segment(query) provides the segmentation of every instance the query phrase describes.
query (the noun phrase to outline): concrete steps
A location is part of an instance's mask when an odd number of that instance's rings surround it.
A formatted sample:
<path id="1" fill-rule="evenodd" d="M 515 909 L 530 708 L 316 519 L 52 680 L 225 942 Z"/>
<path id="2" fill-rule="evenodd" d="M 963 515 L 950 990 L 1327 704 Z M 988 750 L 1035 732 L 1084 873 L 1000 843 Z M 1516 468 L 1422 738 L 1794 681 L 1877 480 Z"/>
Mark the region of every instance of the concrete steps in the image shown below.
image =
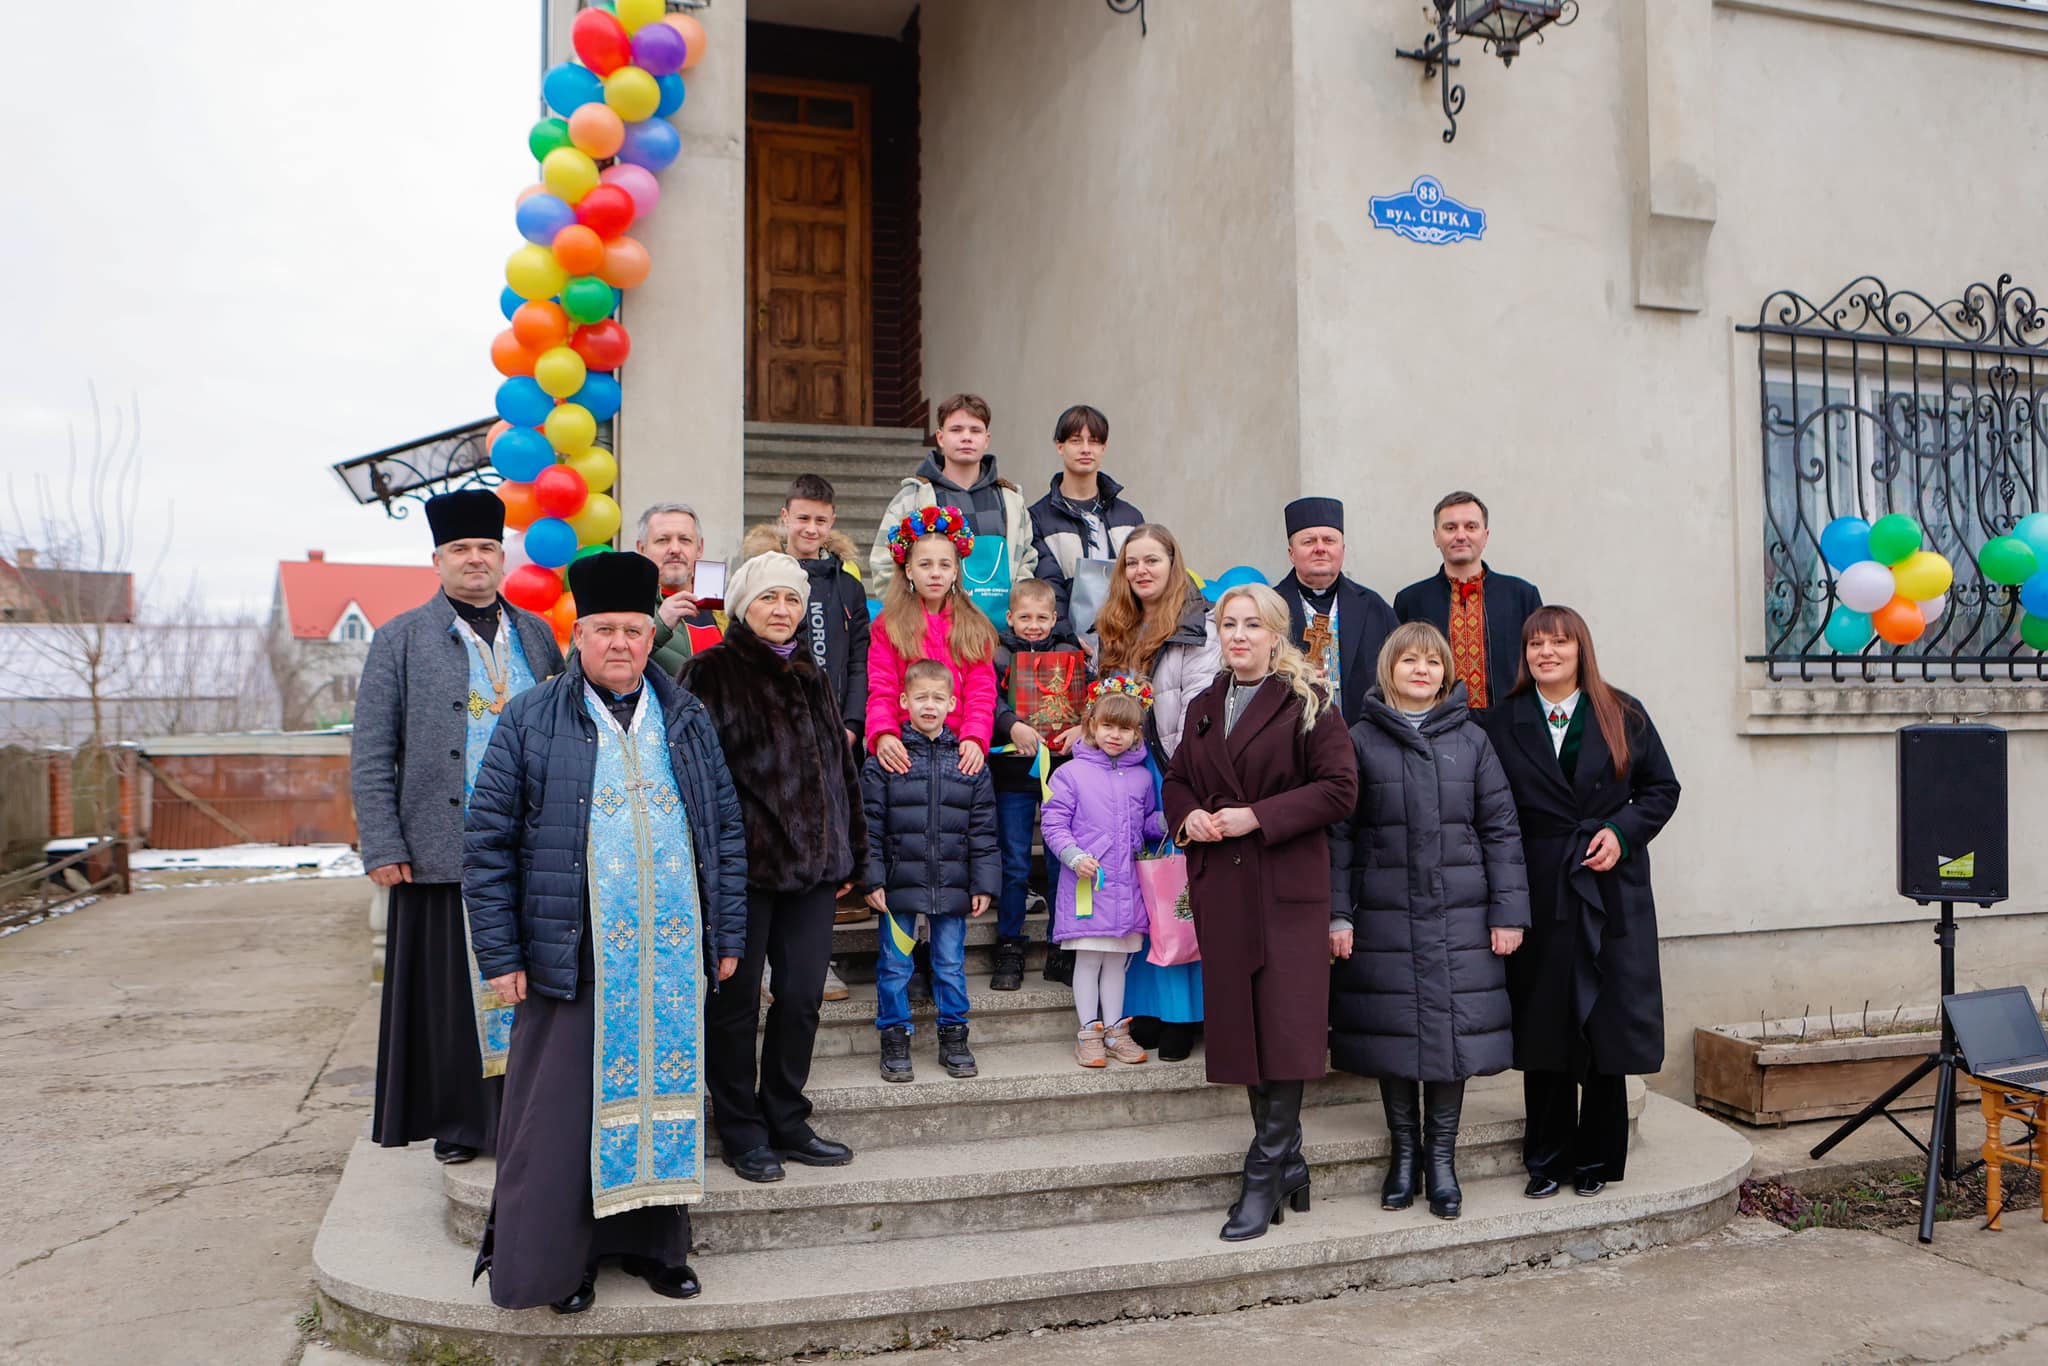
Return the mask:
<path id="1" fill-rule="evenodd" d="M 921 432 L 903 429 L 788 425 L 748 423 L 744 431 L 743 513 L 748 526 L 774 519 L 792 479 L 803 473 L 818 473 L 834 484 L 839 528 L 865 551 L 902 479 L 912 472 L 928 448 Z"/>
<path id="2" fill-rule="evenodd" d="M 596 1306 L 580 1316 L 495 1309 L 470 1275 L 473 1247 L 449 1236 L 443 1176 L 424 1145 L 387 1151 L 359 1141 L 313 1248 L 325 1330 L 341 1348 L 387 1361 L 485 1360 L 534 1366 L 590 1361 L 761 1360 L 799 1353 L 910 1347 L 1056 1324 L 1236 1309 L 1264 1302 L 1499 1273 L 1565 1255 L 1580 1259 L 1697 1237 L 1729 1219 L 1751 1154 L 1745 1139 L 1707 1117 L 1662 1097 L 1645 1096 L 1627 1180 L 1592 1199 L 1523 1200 L 1519 1171 L 1467 1177 L 1463 1219 L 1439 1222 L 1420 1210 L 1384 1213 L 1373 1196 L 1342 1191 L 1346 1181 L 1369 1181 L 1370 1117 L 1362 1103 L 1328 1102 L 1306 1116 L 1311 1155 L 1320 1163 L 1314 1208 L 1244 1245 L 1217 1240 L 1225 1199 L 1204 1208 L 1091 1207 L 1066 1153 L 1054 1147 L 1029 1166 L 1030 1144 L 1009 1133 L 975 1153 L 865 1154 L 852 1167 L 741 1193 L 718 1180 L 704 1205 L 703 1296 L 686 1304 L 663 1299 L 611 1267 L 600 1273 Z M 1210 1142 L 1197 1142 L 1198 1126 L 1175 1127 L 1179 1148 L 1148 1160 L 1143 1137 L 1084 1154 L 1098 1171 L 1137 1179 L 1172 1173 L 1161 1185 L 1213 1181 L 1215 1154 L 1190 1155 L 1191 1147 L 1241 1154 L 1245 1121 L 1217 1119 Z M 1068 1218 L 1035 1227 L 975 1228 L 982 1204 L 999 1211 L 1051 1177 L 1072 1202 Z M 783 1247 L 718 1253 L 711 1240 L 743 1237 L 738 1204 L 764 1201 L 793 1235 Z M 864 1209 L 909 1236 L 872 1241 L 818 1241 Z M 1110 1074 L 1127 1087 L 1152 1071 L 1150 1064 Z M 1347 1145 L 1357 1145 L 1353 1173 L 1336 1175 Z M 1474 1126 L 1495 1102 L 1474 1097 Z M 935 1218 L 943 1231 L 917 1236 Z M 1485 1124 L 1515 1123 L 1497 1112 Z"/>
<path id="3" fill-rule="evenodd" d="M 1046 983 L 1033 971 L 1018 992 L 990 991 L 988 974 L 971 974 L 968 979 L 970 1045 L 978 1055 L 984 1047 L 1017 1043 L 1065 1041 L 1070 1047 L 1078 1026 L 1070 990 L 1063 985 Z M 879 1049 L 879 1033 L 875 1027 L 877 993 L 874 981 L 850 981 L 848 1000 L 823 1003 L 813 1059 L 820 1060 L 851 1055 L 868 1059 L 870 1067 Z M 912 1004 L 913 1062 L 922 1069 L 925 1053 L 935 1050 L 936 1007 L 932 1003 Z"/>

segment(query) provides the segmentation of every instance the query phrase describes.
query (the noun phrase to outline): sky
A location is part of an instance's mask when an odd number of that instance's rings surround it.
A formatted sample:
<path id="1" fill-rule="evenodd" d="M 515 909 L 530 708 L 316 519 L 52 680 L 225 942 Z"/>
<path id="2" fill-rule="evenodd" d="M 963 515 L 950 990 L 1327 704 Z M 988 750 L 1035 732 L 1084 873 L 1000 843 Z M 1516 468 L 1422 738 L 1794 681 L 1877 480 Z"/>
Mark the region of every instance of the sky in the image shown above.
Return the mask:
<path id="1" fill-rule="evenodd" d="M 138 591 L 168 601 L 194 582 L 216 612 L 267 612 L 277 562 L 323 548 L 331 559 L 421 563 L 431 553 L 422 516 L 398 523 L 352 502 L 331 463 L 491 415 L 498 377 L 489 360 L 505 257 L 520 243 L 512 222 L 516 193 L 535 178 L 524 135 L 538 114 L 539 0 L 359 0 L 349 4 L 253 5 L 244 0 L 107 0 L 87 7 L 45 0 L 8 7 L 8 72 L 0 82 L 0 119 L 13 130 L 0 170 L 0 252 L 10 324 L 0 331 L 0 525 L 11 540 L 39 477 L 65 477 L 69 431 L 89 453 L 95 388 L 101 413 L 140 410 L 139 570 L 156 572 Z"/>

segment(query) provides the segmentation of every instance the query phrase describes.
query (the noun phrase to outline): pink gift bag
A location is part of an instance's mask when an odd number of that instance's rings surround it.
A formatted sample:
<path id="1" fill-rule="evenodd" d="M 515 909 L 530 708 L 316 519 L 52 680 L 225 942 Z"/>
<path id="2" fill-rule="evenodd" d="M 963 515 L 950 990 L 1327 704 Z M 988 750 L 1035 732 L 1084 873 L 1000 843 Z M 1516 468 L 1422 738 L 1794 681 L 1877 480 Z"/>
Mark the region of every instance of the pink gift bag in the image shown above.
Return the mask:
<path id="1" fill-rule="evenodd" d="M 1189 903 L 1187 857 L 1168 845 L 1166 852 L 1141 857 L 1134 862 L 1141 894 L 1148 913 L 1150 945 L 1146 960 L 1157 966 L 1174 966 L 1200 961 L 1195 922 Z"/>

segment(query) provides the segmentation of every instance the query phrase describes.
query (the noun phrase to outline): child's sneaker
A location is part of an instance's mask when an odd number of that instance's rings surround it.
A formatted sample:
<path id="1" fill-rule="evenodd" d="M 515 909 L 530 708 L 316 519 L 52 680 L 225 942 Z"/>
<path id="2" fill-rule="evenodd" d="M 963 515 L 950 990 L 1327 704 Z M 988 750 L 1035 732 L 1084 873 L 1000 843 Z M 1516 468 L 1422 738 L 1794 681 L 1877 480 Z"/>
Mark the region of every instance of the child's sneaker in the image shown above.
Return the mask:
<path id="1" fill-rule="evenodd" d="M 1105 1031 L 1102 1023 L 1094 1022 L 1081 1028 L 1076 1037 L 1075 1058 L 1078 1065 L 1089 1068 L 1101 1068 L 1106 1066 L 1105 1041 Z"/>
<path id="2" fill-rule="evenodd" d="M 909 1082 L 915 1080 L 910 1053 L 910 1041 L 907 1029 L 902 1026 L 895 1026 L 880 1031 L 880 1076 L 887 1082 Z"/>
<path id="3" fill-rule="evenodd" d="M 1148 1061 L 1147 1051 L 1131 1038 L 1129 1018 L 1125 1019 L 1107 1028 L 1102 1034 L 1102 1048 L 1108 1055 L 1125 1064 L 1139 1064 Z"/>
<path id="4" fill-rule="evenodd" d="M 942 1026 L 937 1031 L 940 1062 L 951 1078 L 972 1078 L 978 1076 L 978 1069 L 974 1058 L 967 1045 L 969 1026 L 962 1025 Z"/>

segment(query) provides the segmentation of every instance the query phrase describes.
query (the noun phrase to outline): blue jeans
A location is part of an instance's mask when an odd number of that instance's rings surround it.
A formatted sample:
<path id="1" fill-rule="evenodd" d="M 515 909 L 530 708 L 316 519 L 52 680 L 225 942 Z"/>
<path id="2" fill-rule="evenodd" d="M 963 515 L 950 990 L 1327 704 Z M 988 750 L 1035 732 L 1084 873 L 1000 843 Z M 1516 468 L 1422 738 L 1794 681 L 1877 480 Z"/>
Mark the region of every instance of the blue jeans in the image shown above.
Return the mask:
<path id="1" fill-rule="evenodd" d="M 929 916 L 934 1001 L 940 1027 L 966 1024 L 969 1005 L 964 970 L 964 954 L 967 919 L 964 915 Z M 881 953 L 877 961 L 877 1028 L 883 1030 L 897 1026 L 910 1027 L 910 1010 L 906 986 L 912 970 L 912 956 L 899 951 L 889 925 L 890 918 L 907 935 L 915 934 L 915 916 L 895 912 L 880 924 Z"/>
<path id="2" fill-rule="evenodd" d="M 1039 799 L 1034 793 L 996 791 L 998 836 L 1003 878 L 998 906 L 997 933 L 1000 938 L 1024 938 L 1026 931 L 1025 922 L 1033 840 L 1037 833 L 1039 820 Z M 1048 888 L 1056 887 L 1056 880 L 1048 873 Z"/>

